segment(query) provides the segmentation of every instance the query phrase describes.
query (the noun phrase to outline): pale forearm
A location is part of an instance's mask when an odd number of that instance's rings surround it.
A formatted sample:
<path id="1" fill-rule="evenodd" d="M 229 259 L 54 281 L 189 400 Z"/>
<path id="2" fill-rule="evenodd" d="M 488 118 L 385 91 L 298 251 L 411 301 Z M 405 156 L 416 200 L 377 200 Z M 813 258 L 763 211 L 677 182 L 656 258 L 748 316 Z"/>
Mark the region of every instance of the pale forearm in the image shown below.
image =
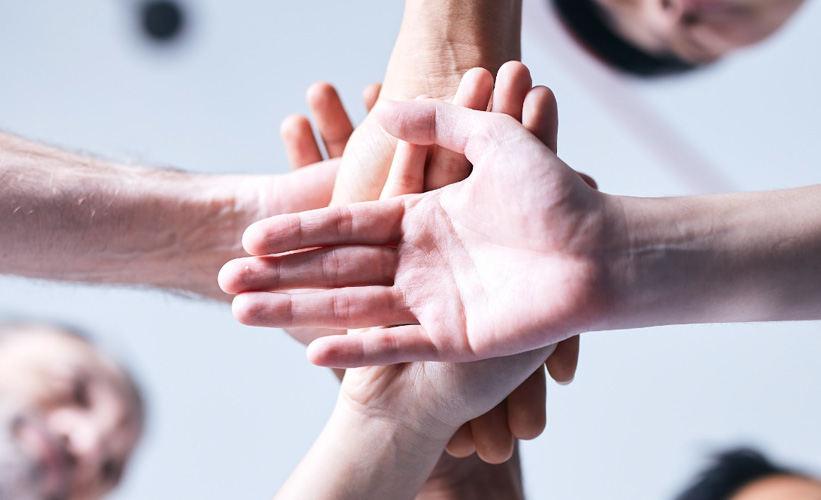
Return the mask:
<path id="1" fill-rule="evenodd" d="M 626 238 L 614 266 L 621 293 L 614 293 L 616 314 L 614 327 L 644 326 L 691 323 L 821 319 L 821 185 L 804 188 L 771 192 L 661 199 L 622 199 L 625 217 L 630 223 L 623 227 Z"/>
<path id="2" fill-rule="evenodd" d="M 28 277 L 82 282 L 153 286 L 193 292 L 214 297 L 223 296 L 214 283 L 220 264 L 242 254 L 240 239 L 244 227 L 253 217 L 235 196 L 244 181 L 238 176 L 205 176 L 173 171 L 128 167 L 65 152 L 3 134 L 0 138 L 0 224 L 3 234 L 0 244 L 0 272 Z"/>
<path id="3" fill-rule="evenodd" d="M 413 499 L 433 469 L 447 442 L 447 437 L 437 437 L 401 423 L 397 419 L 382 419 L 364 416 L 347 408 L 345 404 L 339 403 L 328 423 L 310 450 L 276 495 L 275 500 L 297 499 L 336 500 L 350 500 Z"/>

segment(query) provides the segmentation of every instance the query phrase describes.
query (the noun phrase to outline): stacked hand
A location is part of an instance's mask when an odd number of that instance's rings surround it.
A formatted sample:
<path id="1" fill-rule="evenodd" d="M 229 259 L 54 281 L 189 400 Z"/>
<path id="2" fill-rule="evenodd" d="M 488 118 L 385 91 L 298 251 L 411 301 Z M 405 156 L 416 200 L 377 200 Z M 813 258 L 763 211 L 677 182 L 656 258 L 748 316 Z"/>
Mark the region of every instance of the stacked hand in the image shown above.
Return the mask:
<path id="1" fill-rule="evenodd" d="M 323 250 L 284 257 L 268 257 L 237 261 L 226 266 L 221 275 L 221 282 L 226 291 L 234 292 L 363 284 L 375 279 L 377 284 L 387 284 L 399 270 L 391 266 L 399 263 L 391 261 L 401 249 L 388 247 L 352 248 Z M 332 292 L 317 292 L 303 295 L 244 294 L 235 301 L 235 313 L 246 323 L 268 326 L 297 326 L 306 321 L 315 325 L 327 327 L 369 326 L 383 324 L 408 324 L 407 316 L 382 322 L 384 311 L 371 316 L 369 311 L 364 312 L 373 322 L 367 325 L 353 322 L 360 319 L 344 315 L 334 318 Z M 486 425 L 474 422 L 473 435 L 479 435 L 480 454 L 485 447 L 484 455 L 492 459 L 496 450 L 506 450 L 496 454 L 497 460 L 507 457 L 513 442 L 509 432 L 493 431 L 508 428 L 521 437 L 535 437 L 544 426 L 543 402 L 544 392 L 543 372 L 539 370 L 507 403 L 511 411 L 502 406 L 483 419 Z M 494 110 L 507 111 L 519 118 L 524 108 L 524 123 L 545 143 L 555 149 L 556 122 L 555 101 L 547 89 L 539 87 L 531 91 L 529 75 L 521 64 L 509 64 L 501 71 L 497 82 Z M 314 359 L 325 364 L 351 365 L 351 360 L 340 360 L 338 354 L 350 355 L 350 351 L 338 350 L 336 346 L 373 337 L 393 339 L 406 337 L 400 333 L 408 330 L 407 326 L 402 329 L 380 329 L 359 335 L 328 337 L 326 347 L 319 341 L 315 344 Z M 276 313 L 277 307 L 313 303 L 319 307 L 294 316 L 294 320 L 283 323 Z M 405 180 L 392 189 L 400 195 L 403 188 L 411 191 L 422 188 L 411 184 L 419 182 L 420 175 L 413 175 L 414 164 L 403 166 L 410 175 L 391 174 L 391 178 Z M 463 429 L 456 437 L 450 448 L 463 455 L 472 451 L 470 429 Z M 246 243 L 252 242 L 247 250 L 268 254 L 269 244 L 286 243 L 282 240 L 261 242 L 254 247 L 254 232 L 266 226 L 257 224 L 246 234 Z M 468 74 L 459 92 L 476 94 L 481 85 L 471 84 L 490 76 L 480 70 Z M 449 312 L 450 316 L 442 316 L 433 321 L 440 328 L 463 324 L 458 313 Z M 398 290 L 402 285 L 398 281 L 395 287 L 363 288 L 354 291 L 383 294 L 391 289 Z M 295 274 L 272 273 L 274 266 L 284 270 L 294 265 Z M 495 206 L 478 206 L 479 211 L 498 212 Z M 530 225 L 525 218 L 513 224 L 526 229 Z M 362 357 L 359 361 L 369 364 L 372 359 L 383 363 L 384 359 Z M 572 179 L 585 187 L 576 174 L 567 169 Z M 517 318 L 510 318 L 510 328 L 517 328 Z M 541 412 L 533 409 L 534 398 L 539 401 Z M 398 239 L 394 241 L 380 241 L 379 244 L 390 245 L 398 243 Z M 329 273 L 343 280 L 331 282 Z M 400 162 L 395 162 L 395 171 L 403 168 Z M 504 322 L 499 321 L 498 327 L 508 329 Z M 391 206 L 405 201 L 398 199 Z M 506 292 L 503 285 L 497 292 Z M 528 136 L 535 137 L 519 126 Z M 419 269 L 407 269 L 418 274 Z M 347 267 L 348 263 L 355 263 L 354 267 Z M 492 438 L 483 440 L 483 434 Z M 446 330 L 442 336 L 451 335 Z M 571 352 L 574 362 L 576 352 Z M 427 102 L 426 106 L 438 104 Z M 343 344 L 334 343 L 343 339 Z M 452 254 L 458 260 L 459 254 Z"/>
<path id="2" fill-rule="evenodd" d="M 501 462 L 509 458 L 513 450 L 514 436 L 528 440 L 539 435 L 545 427 L 545 389 L 544 370 L 540 368 L 497 408 L 462 428 L 447 449 L 456 456 L 468 456 L 476 449 L 480 457 L 492 463 Z M 331 162 L 341 153 L 352 126 L 336 91 L 329 84 L 316 84 L 309 89 L 307 99 Z M 307 118 L 295 115 L 283 121 L 282 136 L 291 165 L 296 169 L 323 159 Z M 495 109 L 508 109 L 520 119 L 523 99 L 530 87 L 529 71 L 520 64 L 514 63 L 500 71 Z M 488 72 L 474 69 L 466 74 L 457 94 L 476 103 L 482 98 L 487 104 L 493 85 L 492 78 Z M 286 329 L 292 337 L 306 344 L 320 337 L 346 333 L 343 331 L 325 328 L 291 328 Z M 391 174 L 391 180 L 382 191 L 409 189 L 421 192 L 421 178 L 418 186 L 403 186 L 395 172 L 414 167 L 402 165 L 395 159 L 396 167 Z M 463 162 L 461 176 L 470 167 L 464 156 L 442 149 L 433 155 L 452 164 Z M 535 118 L 548 118 L 542 126 L 546 135 L 555 138 L 555 118 L 548 112 Z M 364 93 L 365 104 L 368 109 L 372 107 L 379 89 L 378 85 L 371 85 Z M 566 350 L 574 362 L 576 354 Z M 408 144 L 400 142 L 400 150 Z"/>

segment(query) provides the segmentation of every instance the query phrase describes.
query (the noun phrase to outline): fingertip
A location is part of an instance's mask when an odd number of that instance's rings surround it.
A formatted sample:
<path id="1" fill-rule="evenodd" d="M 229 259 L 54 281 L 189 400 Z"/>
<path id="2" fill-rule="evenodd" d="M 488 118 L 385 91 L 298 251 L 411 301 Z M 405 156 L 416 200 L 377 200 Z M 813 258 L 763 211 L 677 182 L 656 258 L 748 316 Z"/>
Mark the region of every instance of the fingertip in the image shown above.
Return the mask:
<path id="1" fill-rule="evenodd" d="M 310 108 L 320 108 L 326 106 L 331 102 L 339 100 L 338 94 L 334 86 L 328 82 L 320 81 L 309 86 L 306 92 L 306 99 Z"/>
<path id="2" fill-rule="evenodd" d="M 510 429 L 512 434 L 517 438 L 523 440 L 531 440 L 536 438 L 542 434 L 546 427 L 546 416 L 545 412 L 539 412 L 535 413 L 529 413 L 524 416 L 510 420 Z"/>
<path id="3" fill-rule="evenodd" d="M 496 85 L 499 86 L 500 82 L 504 82 L 507 85 L 526 88 L 528 92 L 532 86 L 532 78 L 528 67 L 519 61 L 512 60 L 507 62 L 502 65 L 497 73 L 496 80 Z"/>
<path id="4" fill-rule="evenodd" d="M 309 119 L 303 115 L 297 114 L 292 114 L 283 119 L 280 125 L 280 134 L 283 140 L 287 142 L 295 139 L 305 130 L 311 127 Z"/>
<path id="5" fill-rule="evenodd" d="M 242 236 L 241 241 L 244 250 L 251 255 L 260 255 L 259 251 L 259 239 L 258 235 L 259 229 L 259 222 L 256 222 L 247 227 Z"/>
<path id="6" fill-rule="evenodd" d="M 259 314 L 257 301 L 253 300 L 253 293 L 237 294 L 232 301 L 232 313 L 235 319 L 240 323 L 247 326 L 256 326 L 256 320 Z"/>
<path id="7" fill-rule="evenodd" d="M 525 106 L 526 111 L 529 107 L 531 112 L 540 111 L 543 113 L 546 111 L 551 112 L 557 112 L 558 106 L 555 94 L 550 88 L 542 85 L 538 85 L 529 90 L 525 98 L 524 106 Z"/>
<path id="8" fill-rule="evenodd" d="M 525 97 L 522 114 L 522 124 L 553 152 L 557 153 L 557 145 L 559 121 L 557 101 L 552 90 L 544 86 L 536 86 L 531 89 Z"/>
<path id="9" fill-rule="evenodd" d="M 486 87 L 488 86 L 492 89 L 494 79 L 492 73 L 484 67 L 475 67 L 468 70 L 463 76 L 461 82 L 464 83 L 470 83 L 474 85 Z"/>
<path id="10" fill-rule="evenodd" d="M 317 366 L 327 367 L 327 355 L 325 350 L 323 347 L 321 338 L 312 341 L 306 348 L 306 356 L 309 362 Z"/>
<path id="11" fill-rule="evenodd" d="M 520 61 L 516 60 L 509 60 L 501 65 L 497 75 L 504 73 L 518 73 L 525 72 L 529 75 L 530 73 L 528 67 Z"/>
<path id="12" fill-rule="evenodd" d="M 476 452 L 470 421 L 462 425 L 451 438 L 446 447 L 447 453 L 456 458 L 465 458 Z"/>
<path id="13" fill-rule="evenodd" d="M 453 104 L 459 106 L 482 111 L 486 111 L 493 93 L 494 79 L 492 74 L 487 69 L 478 67 L 470 69 L 465 74 L 460 82 L 453 100 Z"/>
<path id="14" fill-rule="evenodd" d="M 508 440 L 495 442 L 492 446 L 477 446 L 476 451 L 478 455 L 484 462 L 495 465 L 507 462 L 513 455 L 515 448 L 515 440 L 511 434 Z"/>
<path id="15" fill-rule="evenodd" d="M 577 370 L 580 351 L 580 335 L 569 338 L 559 343 L 554 352 L 546 361 L 546 367 L 551 377 L 557 382 L 566 385 L 573 381 Z"/>
<path id="16" fill-rule="evenodd" d="M 346 336 L 330 336 L 316 339 L 309 344 L 306 351 L 306 356 L 311 363 L 317 366 L 338 369 L 345 369 L 358 367 L 358 364 L 349 362 L 350 355 L 345 348 Z"/>
<path id="17" fill-rule="evenodd" d="M 250 256 L 261 256 L 276 253 L 271 251 L 268 241 L 275 242 L 280 241 L 281 235 L 276 234 L 275 229 L 278 225 L 271 223 L 270 219 L 277 217 L 293 217 L 293 215 L 281 215 L 258 221 L 251 224 L 244 232 L 241 240 L 243 248 Z"/>
<path id="18" fill-rule="evenodd" d="M 238 283 L 236 269 L 237 271 L 237 264 L 236 259 L 231 261 L 230 261 L 223 265 L 218 274 L 217 279 L 218 284 L 221 290 L 228 294 L 234 294 L 238 293 Z"/>

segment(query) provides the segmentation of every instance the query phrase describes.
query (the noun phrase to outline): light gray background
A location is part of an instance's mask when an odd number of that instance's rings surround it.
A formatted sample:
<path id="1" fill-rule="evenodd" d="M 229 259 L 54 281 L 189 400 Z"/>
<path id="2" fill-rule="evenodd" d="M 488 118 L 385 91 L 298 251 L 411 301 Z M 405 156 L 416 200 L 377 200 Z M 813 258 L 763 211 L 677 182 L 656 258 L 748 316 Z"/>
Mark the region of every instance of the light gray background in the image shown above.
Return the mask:
<path id="1" fill-rule="evenodd" d="M 307 112 L 303 91 L 313 81 L 335 82 L 357 121 L 365 115 L 358 97 L 365 84 L 380 80 L 401 18 L 402 1 L 331 2 L 191 1 L 191 29 L 182 45 L 158 51 L 139 38 L 132 2 L 124 0 L 3 0 L 0 4 L 0 128 L 42 141 L 136 163 L 171 165 L 202 172 L 285 172 L 287 167 L 278 135 L 278 122 L 291 112 Z M 585 499 L 670 499 L 714 450 L 739 443 L 757 444 L 778 458 L 821 471 L 821 383 L 819 322 L 681 327 L 585 335 L 578 378 L 570 388 L 549 385 L 548 431 L 540 438 L 523 446 L 524 468 L 530 498 Z M 68 322 L 90 329 L 103 344 L 129 361 L 148 393 L 151 413 L 149 432 L 116 499 L 265 498 L 273 494 L 318 434 L 335 401 L 336 383 L 329 373 L 306 363 L 303 349 L 280 331 L 245 328 L 234 322 L 227 307 L 153 292 L 71 286 L 2 277 L 0 281 L 0 319 L 30 317 Z M 723 189 L 756 190 L 818 183 L 821 160 L 818 145 L 821 75 L 821 3 L 809 2 L 797 20 L 772 41 L 713 69 L 673 82 L 642 84 L 617 80 L 568 47 L 541 1 L 525 1 L 524 61 L 532 67 L 535 81 L 554 88 L 561 108 L 560 153 L 569 164 L 594 176 L 606 192 L 644 196 L 689 194 Z M 726 181 L 692 178 L 685 167 L 696 162 L 673 146 L 656 154 L 664 122 Z"/>

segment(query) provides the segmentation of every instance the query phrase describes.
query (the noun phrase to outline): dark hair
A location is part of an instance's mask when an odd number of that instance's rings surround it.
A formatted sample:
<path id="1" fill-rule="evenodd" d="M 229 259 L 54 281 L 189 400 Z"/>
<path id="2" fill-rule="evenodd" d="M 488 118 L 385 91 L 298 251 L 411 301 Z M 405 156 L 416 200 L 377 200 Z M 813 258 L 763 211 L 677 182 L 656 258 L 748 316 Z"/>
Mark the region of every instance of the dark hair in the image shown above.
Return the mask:
<path id="1" fill-rule="evenodd" d="M 714 462 L 707 469 L 700 473 L 692 484 L 675 499 L 678 500 L 727 500 L 747 485 L 757 480 L 771 476 L 782 475 L 803 476 L 798 472 L 772 464 L 769 460 L 758 451 L 748 448 L 740 448 L 720 453 L 714 457 Z"/>
<path id="2" fill-rule="evenodd" d="M 592 53 L 604 63 L 622 72 L 645 78 L 680 74 L 699 68 L 694 64 L 671 55 L 659 55 L 649 53 L 626 40 L 614 31 L 607 18 L 607 13 L 593 0 L 552 0 L 561 19 L 570 32 Z"/>

